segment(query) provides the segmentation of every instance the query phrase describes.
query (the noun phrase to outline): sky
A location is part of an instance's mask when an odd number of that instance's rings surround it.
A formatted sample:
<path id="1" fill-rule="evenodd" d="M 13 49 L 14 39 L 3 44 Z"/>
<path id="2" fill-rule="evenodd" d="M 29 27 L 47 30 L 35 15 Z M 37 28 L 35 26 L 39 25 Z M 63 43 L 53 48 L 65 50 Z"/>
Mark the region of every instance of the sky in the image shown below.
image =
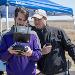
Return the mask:
<path id="1" fill-rule="evenodd" d="M 74 18 L 75 16 L 75 0 L 49 0 L 54 2 L 60 4 L 64 6 L 72 8 L 73 10 Z"/>

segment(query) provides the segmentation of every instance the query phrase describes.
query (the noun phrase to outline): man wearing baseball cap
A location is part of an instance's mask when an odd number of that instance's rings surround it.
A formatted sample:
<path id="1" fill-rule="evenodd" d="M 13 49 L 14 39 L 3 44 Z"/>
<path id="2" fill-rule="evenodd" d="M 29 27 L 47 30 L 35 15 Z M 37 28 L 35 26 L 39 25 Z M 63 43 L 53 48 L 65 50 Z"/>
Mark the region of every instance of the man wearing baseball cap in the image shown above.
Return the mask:
<path id="1" fill-rule="evenodd" d="M 65 51 L 66 49 L 69 55 L 73 60 L 74 62 L 75 60 L 75 45 L 71 43 L 71 41 L 68 37 L 63 30 L 53 27 L 52 27 L 48 25 L 47 24 L 47 15 L 45 10 L 39 9 L 35 11 L 35 13 L 32 17 L 34 20 L 35 27 L 34 29 L 37 33 L 39 37 L 41 43 L 42 51 L 42 56 L 40 60 L 39 60 L 37 64 L 38 66 L 38 68 L 43 74 L 48 75 L 67 75 L 67 65 L 65 55 Z M 39 75 L 41 75 L 40 73 Z"/>
<path id="2" fill-rule="evenodd" d="M 47 16 L 46 11 L 39 9 L 40 10 L 36 10 L 34 16 L 33 14 L 33 18 L 37 17 L 39 19 L 43 18 L 43 17 L 47 19 Z"/>

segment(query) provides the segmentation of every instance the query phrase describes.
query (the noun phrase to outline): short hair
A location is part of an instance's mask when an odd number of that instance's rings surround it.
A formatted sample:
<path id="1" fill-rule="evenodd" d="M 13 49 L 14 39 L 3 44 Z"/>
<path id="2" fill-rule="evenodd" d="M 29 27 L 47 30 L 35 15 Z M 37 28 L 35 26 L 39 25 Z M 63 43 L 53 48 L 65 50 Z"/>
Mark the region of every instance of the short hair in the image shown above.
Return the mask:
<path id="1" fill-rule="evenodd" d="M 25 15 L 25 20 L 27 20 L 29 16 L 29 12 L 23 8 L 19 7 L 18 6 L 15 10 L 15 19 L 17 17 L 19 12 Z"/>

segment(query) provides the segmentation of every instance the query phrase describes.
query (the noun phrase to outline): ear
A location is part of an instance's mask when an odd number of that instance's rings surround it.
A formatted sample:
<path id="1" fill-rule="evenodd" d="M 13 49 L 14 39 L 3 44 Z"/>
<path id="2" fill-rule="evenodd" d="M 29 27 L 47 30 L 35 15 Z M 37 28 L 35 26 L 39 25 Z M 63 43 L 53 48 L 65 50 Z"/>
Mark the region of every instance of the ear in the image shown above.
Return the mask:
<path id="1" fill-rule="evenodd" d="M 47 20 L 47 18 L 43 16 L 44 19 Z"/>

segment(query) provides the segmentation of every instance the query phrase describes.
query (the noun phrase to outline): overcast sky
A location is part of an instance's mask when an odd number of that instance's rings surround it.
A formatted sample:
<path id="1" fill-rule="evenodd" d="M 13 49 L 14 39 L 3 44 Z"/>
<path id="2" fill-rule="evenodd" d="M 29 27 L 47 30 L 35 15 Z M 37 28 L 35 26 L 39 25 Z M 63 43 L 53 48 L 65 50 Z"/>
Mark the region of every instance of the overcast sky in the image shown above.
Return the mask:
<path id="1" fill-rule="evenodd" d="M 56 3 L 61 4 L 61 5 L 69 7 L 73 9 L 74 17 L 75 15 L 75 0 L 50 0 Z"/>

